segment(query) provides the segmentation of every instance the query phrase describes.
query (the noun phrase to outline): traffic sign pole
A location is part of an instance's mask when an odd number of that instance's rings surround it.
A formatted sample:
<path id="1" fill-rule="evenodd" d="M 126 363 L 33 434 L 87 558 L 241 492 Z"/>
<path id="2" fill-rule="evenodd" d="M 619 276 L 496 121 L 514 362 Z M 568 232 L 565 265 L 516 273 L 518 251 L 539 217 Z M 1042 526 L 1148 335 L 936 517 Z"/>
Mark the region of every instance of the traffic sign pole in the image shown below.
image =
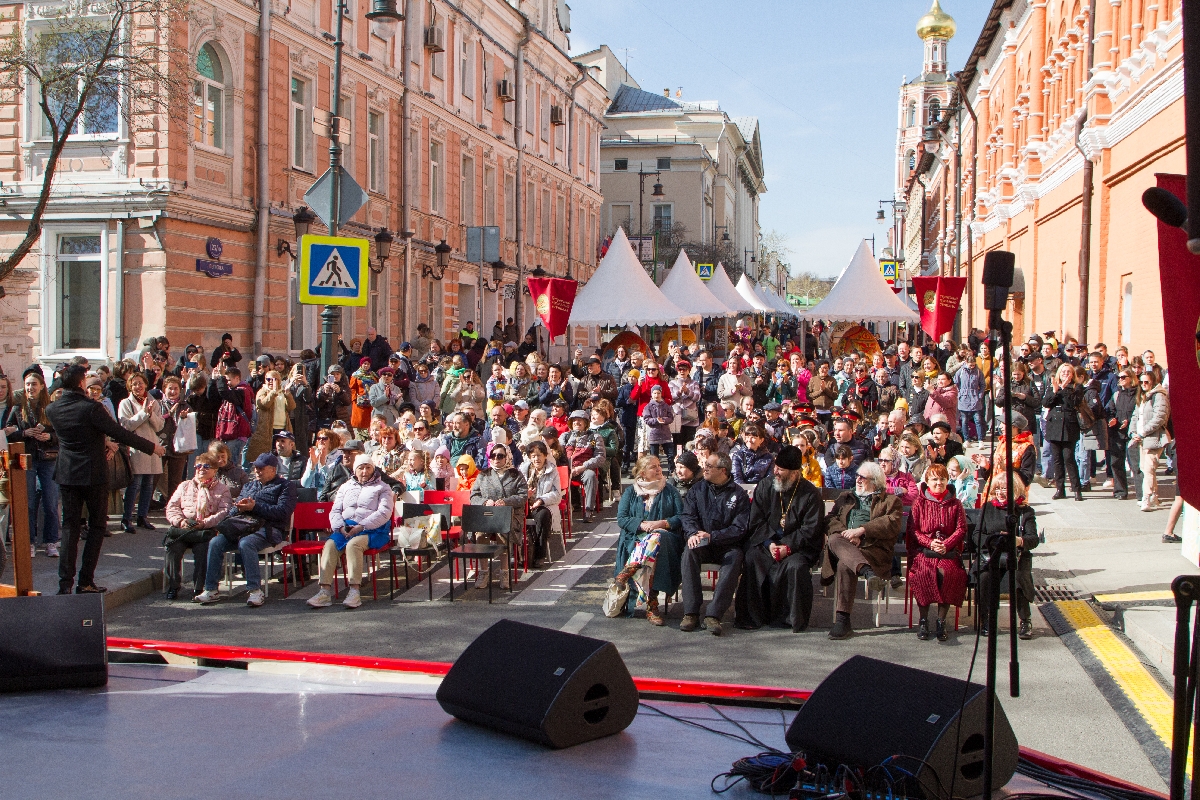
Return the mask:
<path id="1" fill-rule="evenodd" d="M 329 151 L 332 186 L 331 212 L 329 220 L 329 235 L 336 238 L 340 224 L 341 176 L 341 145 L 339 135 L 340 99 L 343 41 L 343 27 L 345 0 L 337 0 L 335 7 L 336 20 L 334 50 L 332 116 Z M 334 323 L 340 314 L 336 306 L 326 305 L 321 313 L 321 356 L 322 378 L 327 375 L 330 367 L 337 362 L 334 337 Z"/>

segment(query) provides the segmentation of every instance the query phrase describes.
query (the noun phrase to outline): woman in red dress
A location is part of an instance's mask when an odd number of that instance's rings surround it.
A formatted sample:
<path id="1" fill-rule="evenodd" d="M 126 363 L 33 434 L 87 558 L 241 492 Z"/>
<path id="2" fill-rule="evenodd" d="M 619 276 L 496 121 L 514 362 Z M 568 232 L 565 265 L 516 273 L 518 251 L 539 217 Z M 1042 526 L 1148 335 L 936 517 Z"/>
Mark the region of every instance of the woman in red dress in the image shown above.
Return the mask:
<path id="1" fill-rule="evenodd" d="M 920 611 L 919 640 L 930 639 L 928 618 L 929 606 L 937 602 L 936 638 L 946 642 L 945 618 L 951 606 L 960 606 L 965 598 L 967 575 L 962 563 L 962 551 L 966 536 L 966 518 L 963 506 L 949 489 L 948 473 L 944 465 L 932 464 L 927 468 L 917 497 L 911 508 L 909 527 L 921 548 L 914 556 L 908 577 L 914 597 Z"/>

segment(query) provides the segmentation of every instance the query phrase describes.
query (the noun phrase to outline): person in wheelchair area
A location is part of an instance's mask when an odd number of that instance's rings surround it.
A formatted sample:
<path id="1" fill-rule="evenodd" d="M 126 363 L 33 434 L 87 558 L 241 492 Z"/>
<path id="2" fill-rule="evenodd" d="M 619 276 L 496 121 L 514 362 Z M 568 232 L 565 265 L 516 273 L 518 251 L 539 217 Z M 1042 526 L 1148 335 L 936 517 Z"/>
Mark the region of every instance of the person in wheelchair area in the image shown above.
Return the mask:
<path id="1" fill-rule="evenodd" d="M 1037 547 L 1040 541 L 1034 511 L 1026 502 L 1026 487 L 1019 477 L 1014 476 L 1014 502 L 1017 519 L 1017 568 L 1016 572 L 1018 629 L 1019 638 L 1027 640 L 1032 638 L 1031 601 L 1034 597 L 1031 550 Z M 979 599 L 981 610 L 988 608 L 988 594 L 990 589 L 989 554 L 986 541 L 990 535 L 1006 532 L 1007 501 L 1009 492 L 1006 472 L 997 474 L 992 480 L 990 493 L 980 513 L 980 519 L 972 533 L 972 542 L 978 555 L 973 569 L 979 588 Z M 998 587 L 1000 593 L 1007 592 L 1009 584 L 1007 572 L 1008 553 L 1001 553 L 999 562 Z M 988 635 L 986 615 L 981 623 L 982 636 Z"/>

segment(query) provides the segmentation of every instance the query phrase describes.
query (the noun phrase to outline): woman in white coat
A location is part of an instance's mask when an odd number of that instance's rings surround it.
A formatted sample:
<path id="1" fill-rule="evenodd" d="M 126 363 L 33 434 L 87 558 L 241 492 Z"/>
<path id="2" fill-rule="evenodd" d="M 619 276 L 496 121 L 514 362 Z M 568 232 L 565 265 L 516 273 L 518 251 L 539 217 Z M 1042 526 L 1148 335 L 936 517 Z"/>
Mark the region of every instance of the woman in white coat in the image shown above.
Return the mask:
<path id="1" fill-rule="evenodd" d="M 528 517 L 534 524 L 533 548 L 535 564 L 550 560 L 549 543 L 550 534 L 562 532 L 559 505 L 563 496 L 559 472 L 555 462 L 549 458 L 549 451 L 544 443 L 538 439 L 525 447 L 525 460 L 519 470 L 528 483 Z"/>
<path id="2" fill-rule="evenodd" d="M 124 495 L 122 521 L 122 529 L 127 533 L 137 533 L 132 523 L 135 504 L 137 508 L 136 526 L 152 531 L 155 527 L 148 521 L 147 516 L 157 476 L 163 472 L 162 459 L 156 455 L 131 450 L 129 457 L 131 476 Z M 118 421 L 126 429 L 152 442 L 156 442 L 165 424 L 158 401 L 148 394 L 145 378 L 140 372 L 134 372 L 126 380 L 130 394 L 121 401 L 118 408 Z"/>
<path id="3" fill-rule="evenodd" d="M 1156 472 L 1163 449 L 1170 440 L 1167 424 L 1171 413 L 1169 398 L 1165 387 L 1157 382 L 1156 373 L 1148 370 L 1139 376 L 1138 402 L 1131 418 L 1131 443 L 1140 447 L 1143 485 L 1141 511 L 1152 511 L 1158 508 L 1158 484 Z"/>
<path id="4" fill-rule="evenodd" d="M 307 602 L 313 608 L 327 607 L 333 603 L 330 588 L 343 551 L 346 559 L 346 573 L 349 590 L 343 604 L 346 608 L 356 608 L 361 605 L 360 586 L 363 569 L 365 550 L 386 546 L 391 540 L 391 523 L 395 499 L 391 488 L 385 483 L 369 456 L 361 454 L 354 459 L 353 476 L 338 489 L 328 518 L 333 533 L 325 543 L 320 558 L 319 592 Z"/>

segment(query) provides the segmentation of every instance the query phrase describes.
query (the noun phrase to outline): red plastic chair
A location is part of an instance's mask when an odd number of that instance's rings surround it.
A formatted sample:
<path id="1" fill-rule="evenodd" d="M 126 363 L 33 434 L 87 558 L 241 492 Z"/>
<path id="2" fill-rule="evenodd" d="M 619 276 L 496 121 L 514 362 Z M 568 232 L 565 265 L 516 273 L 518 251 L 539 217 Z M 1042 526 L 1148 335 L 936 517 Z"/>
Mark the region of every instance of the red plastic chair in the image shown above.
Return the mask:
<path id="1" fill-rule="evenodd" d="M 394 544 L 393 535 L 393 530 L 395 522 L 394 517 L 389 519 L 389 539 L 387 543 L 379 548 L 367 549 L 364 553 L 364 559 L 369 559 L 370 567 L 369 567 L 372 584 L 373 596 L 373 600 L 378 600 L 377 584 L 378 562 L 378 556 L 390 552 Z M 394 573 L 391 579 L 394 584 Z"/>
<path id="2" fill-rule="evenodd" d="M 332 502 L 302 502 L 297 504 L 293 515 L 292 542 L 282 548 L 284 571 L 284 587 L 285 599 L 288 595 L 288 559 L 293 556 L 297 558 L 297 581 L 302 573 L 299 569 L 299 558 L 312 555 L 318 555 L 323 551 L 324 541 L 320 539 L 299 539 L 301 532 L 311 531 L 316 532 L 322 531 L 331 533 L 328 515 L 333 506 Z M 334 583 L 335 596 L 337 592 L 337 577 L 335 569 Z M 299 587 L 303 588 L 304 583 L 299 583 Z"/>
<path id="3" fill-rule="evenodd" d="M 572 519 L 571 488 L 576 483 L 571 481 L 569 467 L 559 465 L 558 470 L 563 496 L 559 506 L 562 529 L 566 537 L 573 539 L 571 524 Z"/>
<path id="4" fill-rule="evenodd" d="M 470 491 L 427 491 L 423 494 L 423 503 L 428 504 L 451 504 L 451 517 L 461 517 L 463 505 L 470 505 Z M 462 530 L 461 525 L 452 525 L 449 531 L 444 534 L 450 547 L 454 547 L 454 542 L 462 538 Z M 457 565 L 451 564 L 451 570 L 455 569 Z M 451 574 L 451 581 L 455 576 Z"/>

